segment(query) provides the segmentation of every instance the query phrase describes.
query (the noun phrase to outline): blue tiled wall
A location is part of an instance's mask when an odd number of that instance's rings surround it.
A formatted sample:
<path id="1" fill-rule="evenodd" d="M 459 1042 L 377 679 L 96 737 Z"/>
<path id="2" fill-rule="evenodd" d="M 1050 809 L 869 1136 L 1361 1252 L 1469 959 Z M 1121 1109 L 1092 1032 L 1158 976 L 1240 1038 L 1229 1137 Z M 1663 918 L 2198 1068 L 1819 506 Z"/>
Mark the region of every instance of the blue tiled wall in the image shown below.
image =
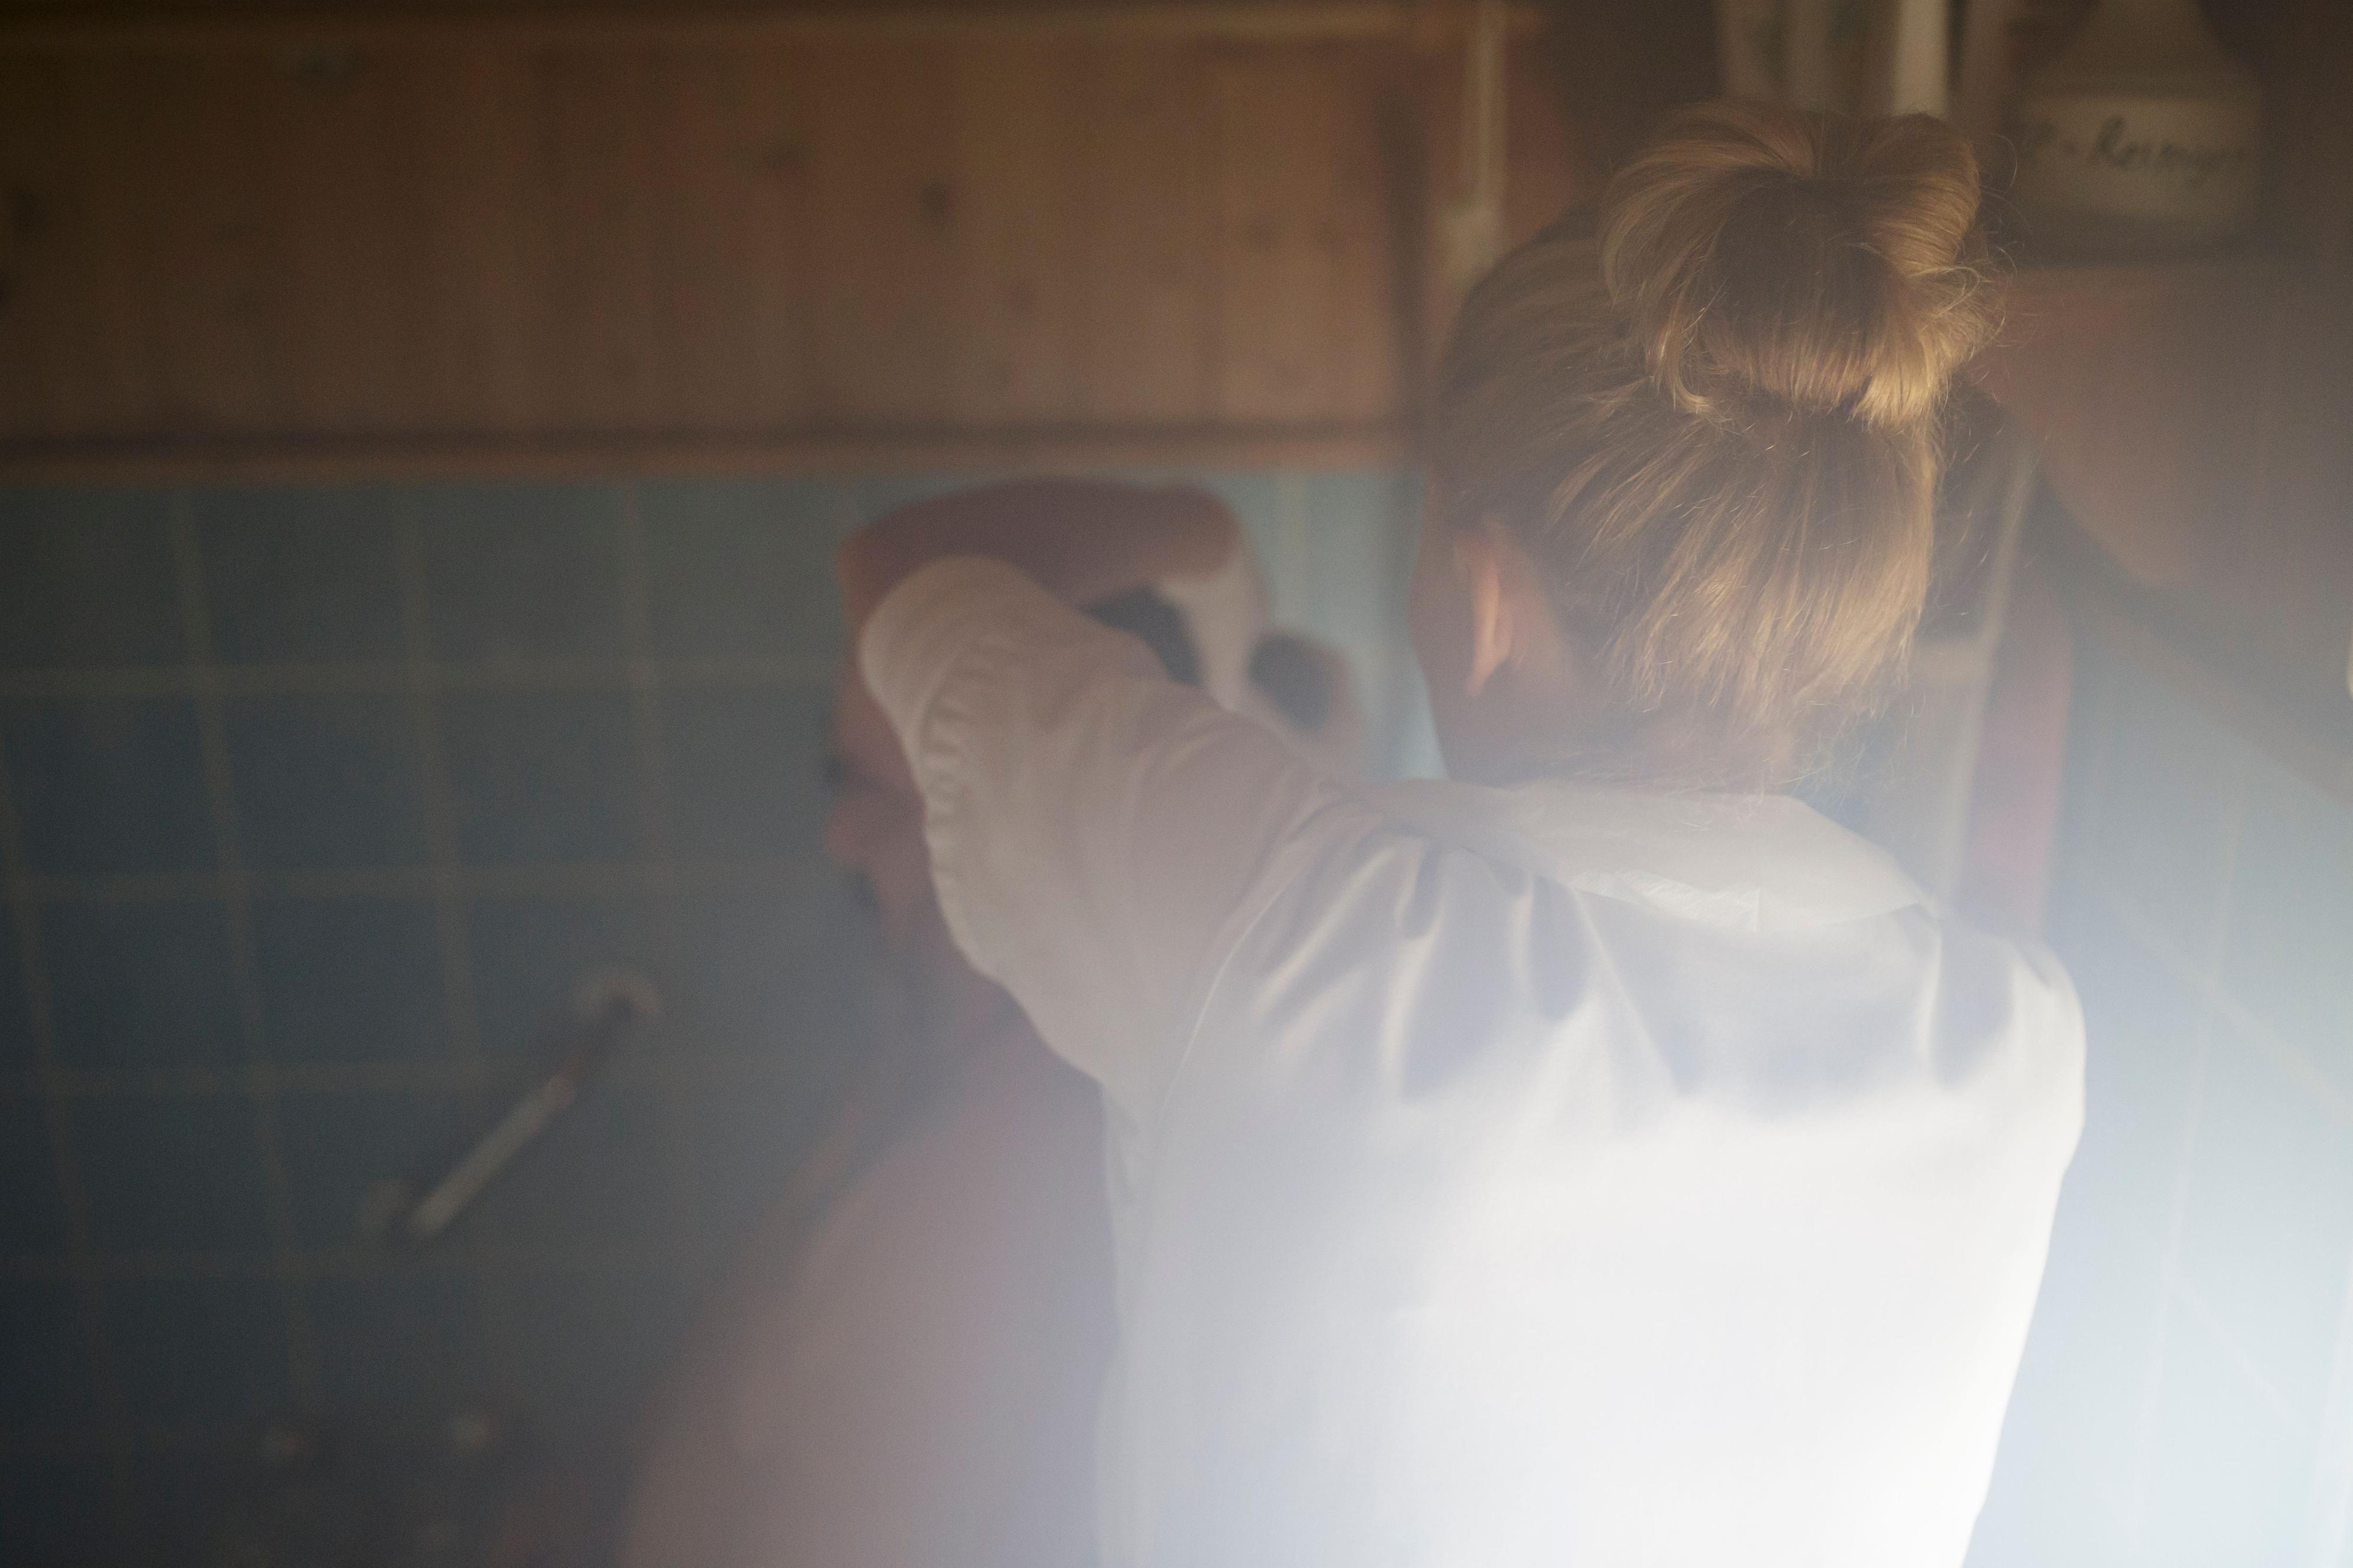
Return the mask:
<path id="1" fill-rule="evenodd" d="M 2312 787 L 2158 681 L 2141 663 L 2089 637 L 2080 651 L 2069 805 L 2052 935 L 2081 989 L 2090 1033 L 2087 1129 L 2063 1197 L 2051 1268 L 1973 1563 L 1978 1568 L 2074 1568 L 2081 1564 L 2316 1565 L 2348 1562 L 2353 1446 L 2353 1341 L 2348 1341 L 2348 1269 L 2353 1269 L 2353 807 Z"/>
<path id="2" fill-rule="evenodd" d="M 487 1405 L 570 1432 L 622 1421 L 737 1238 L 820 1128 L 860 1049 L 867 956 L 839 878 L 818 854 L 820 735 L 841 637 L 828 566 L 841 532 L 874 509 L 952 481 L 931 476 L 844 484 L 741 481 L 185 490 L 0 490 L 0 870 L 8 901 L 0 960 L 0 1559 L 38 1562 L 140 1532 L 151 1511 L 248 1448 L 255 1423 L 288 1408 L 418 1415 Z M 1210 475 L 1241 510 L 1271 570 L 1281 617 L 1337 641 L 1356 658 L 1377 741 L 1392 765 L 1425 764 L 1430 748 L 1398 626 L 1415 491 L 1399 475 Z M 515 1090 L 534 1028 L 585 973 L 616 963 L 658 977 L 667 1015 L 441 1248 L 399 1255 L 368 1244 L 357 1220 L 373 1183 L 427 1173 Z"/>

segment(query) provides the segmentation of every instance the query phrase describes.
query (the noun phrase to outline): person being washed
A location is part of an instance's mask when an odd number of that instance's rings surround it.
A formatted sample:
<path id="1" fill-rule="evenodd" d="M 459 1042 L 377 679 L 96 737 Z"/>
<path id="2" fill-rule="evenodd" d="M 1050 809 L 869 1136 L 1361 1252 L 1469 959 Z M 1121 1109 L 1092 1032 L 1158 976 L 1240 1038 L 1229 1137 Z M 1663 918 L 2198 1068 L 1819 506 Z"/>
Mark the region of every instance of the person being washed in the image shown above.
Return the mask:
<path id="1" fill-rule="evenodd" d="M 617 1568 L 1085 1568 L 1096 1560 L 1090 1448 L 1114 1316 L 1098 1093 L 1038 1040 L 1010 997 L 965 964 L 941 921 L 923 843 L 922 805 L 895 736 L 853 672 L 845 672 L 828 729 L 826 850 L 864 896 L 884 982 L 855 1089 L 754 1231 L 656 1400 L 615 1545 Z M 1213 575 L 1151 584 L 1107 558 L 1088 613 L 1141 639 L 1160 668 L 1260 723 L 1335 777 L 1357 773 L 1364 734 L 1345 662 L 1335 651 L 1274 626 L 1255 557 L 1241 548 Z M 1120 492 L 1062 483 L 1028 492 L 1030 510 L 1117 501 Z"/>
<path id="2" fill-rule="evenodd" d="M 1162 677 L 1138 645 L 1072 609 L 1113 554 L 1173 576 L 1212 570 L 1236 545 L 1231 519 L 1198 491 L 1094 489 L 1085 509 L 1042 507 L 1033 487 L 908 508 L 852 537 L 839 565 L 864 675 L 912 764 L 943 915 L 970 961 L 1015 996 L 1047 1043 L 1101 1085 L 1107 1111 L 1120 1325 L 1097 1455 L 1103 1561 L 1119 1568 L 1544 1564 L 1953 1568 L 1981 1502 L 2082 1111 L 2082 1021 L 2067 979 L 2041 951 L 1953 922 L 1881 854 L 1787 795 L 1900 670 L 1923 605 L 1947 383 L 1989 331 L 1972 155 L 1941 123 L 1716 105 L 1682 116 L 1612 184 L 1595 243 L 1547 235 L 1506 258 L 1468 299 L 1440 370 L 1411 625 L 1451 780 L 1360 791 L 1334 783 L 1263 731 Z"/>

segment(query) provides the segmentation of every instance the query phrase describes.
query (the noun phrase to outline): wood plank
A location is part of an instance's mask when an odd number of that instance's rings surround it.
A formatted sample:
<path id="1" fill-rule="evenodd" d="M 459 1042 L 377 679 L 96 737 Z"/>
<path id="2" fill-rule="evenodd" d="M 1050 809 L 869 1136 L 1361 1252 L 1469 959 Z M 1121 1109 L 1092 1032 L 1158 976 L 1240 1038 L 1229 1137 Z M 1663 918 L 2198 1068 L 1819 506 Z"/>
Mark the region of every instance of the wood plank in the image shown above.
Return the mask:
<path id="1" fill-rule="evenodd" d="M 801 44 L 836 39 L 957 41 L 984 37 L 1093 37 L 1135 39 L 1276 41 L 1441 37 L 1461 29 L 1468 8 L 1429 5 L 1426 0 L 805 0 L 676 6 L 658 3 L 547 5 L 504 0 L 446 0 L 432 7 L 382 8 L 362 0 L 223 7 L 200 0 L 108 0 L 65 8 L 35 0 L 0 3 L 0 46 L 56 51 L 99 51 L 121 48 L 266 48 L 333 42 L 388 48 L 491 43 L 531 47 L 697 43 L 718 46 Z M 1515 5 L 1514 27 L 1532 32 L 1543 25 L 1539 9 Z"/>
<path id="2" fill-rule="evenodd" d="M 896 46 L 859 42 L 825 45 L 813 71 L 815 107 L 811 176 L 816 290 L 824 304 L 814 323 L 815 406 L 820 421 L 947 423 L 955 403 L 953 368 L 957 324 L 951 316 L 957 263 L 952 158 L 955 61 L 948 47 L 927 44 Z"/>
<path id="3" fill-rule="evenodd" d="M 47 436 L 104 428 L 108 412 L 90 350 L 98 331 L 91 316 L 96 298 L 88 285 L 94 261 L 91 215 L 84 188 L 83 147 L 76 134 L 77 63 L 66 60 L 0 55 L 0 430 Z"/>
<path id="4" fill-rule="evenodd" d="M 732 68 L 733 146 L 729 157 L 733 190 L 726 197 L 734 217 L 733 237 L 744 300 L 736 324 L 752 348 L 752 402 L 734 420 L 754 429 L 811 423 L 818 417 L 816 382 L 818 291 L 811 155 L 818 131 L 809 52 L 776 47 L 727 53 Z"/>
<path id="5" fill-rule="evenodd" d="M 415 77 L 360 52 L 332 50 L 269 60 L 247 77 L 259 125 L 253 162 L 261 207 L 253 257 L 260 306 L 258 327 L 273 376 L 278 427 L 325 432 L 398 429 L 424 418 L 429 400 L 421 385 L 422 334 L 435 302 L 424 298 L 414 258 L 419 247 L 415 221 L 405 221 L 400 194 L 401 100 Z"/>
<path id="6" fill-rule="evenodd" d="M 531 244 L 533 285 L 542 301 L 543 423 L 589 428 L 642 427 L 663 420 L 661 390 L 675 380 L 655 319 L 659 290 L 654 255 L 654 222 L 663 159 L 662 122 L 652 113 L 654 59 L 649 49 L 564 49 L 540 50 L 532 62 L 536 106 L 534 182 L 543 192 Z"/>
<path id="7" fill-rule="evenodd" d="M 1220 200 L 1216 268 L 1218 411 L 1227 420 L 1301 418 L 1323 411 L 1360 418 L 1397 408 L 1397 319 L 1377 130 L 1338 52 L 1314 45 L 1222 50 L 1212 68 Z"/>
<path id="8" fill-rule="evenodd" d="M 1220 51 L 1211 63 L 1212 144 L 1219 194 L 1214 258 L 1214 408 L 1223 419 L 1282 418 L 1316 405 L 1322 395 L 1317 312 L 1294 310 L 1293 302 L 1312 295 L 1319 271 L 1314 253 L 1326 151 L 1317 132 L 1330 115 L 1328 76 L 1306 69 L 1296 53 Z"/>
<path id="9" fill-rule="evenodd" d="M 150 297 L 155 391 L 167 426 L 193 431 L 267 429 L 275 412 L 277 375 L 259 326 L 264 293 L 255 263 L 267 225 L 249 172 L 263 137 L 252 111 L 257 79 L 269 66 L 256 57 L 216 55 L 158 60 L 142 121 L 160 133 L 136 171 L 139 209 L 146 231 L 144 288 Z"/>
<path id="10" fill-rule="evenodd" d="M 1419 195 L 1399 210 L 1405 234 L 1422 237 L 1415 247 L 1417 266 L 1406 290 L 1419 319 L 1409 323 L 1402 341 L 1418 353 L 1404 375 L 1418 407 L 1431 367 L 1441 352 L 1460 300 L 1449 270 L 1442 225 L 1445 209 L 1465 194 L 1464 102 L 1468 63 L 1462 45 L 1451 42 L 1414 57 L 1413 140 L 1420 149 Z M 1572 206 L 1593 204 L 1599 193 L 1589 162 L 1580 155 L 1562 97 L 1560 77 L 1546 38 L 1514 38 L 1506 53 L 1504 248 L 1523 244 Z"/>
<path id="11" fill-rule="evenodd" d="M 2284 247 L 2337 270 L 2353 267 L 2353 98 L 2344 89 L 2353 71 L 2353 9 L 2339 0 L 2286 0 L 2274 10 L 2254 62 L 2265 83 L 2268 165 L 2264 205 L 2271 229 Z"/>
<path id="12" fill-rule="evenodd" d="M 153 252 L 143 208 L 148 133 L 144 119 L 156 67 L 109 68 L 92 61 L 70 74 L 71 92 L 62 118 L 74 150 L 60 203 L 79 226 L 79 270 L 72 279 L 58 280 L 80 295 L 79 357 L 90 432 L 106 435 L 164 427 L 153 343 L 153 312 L 162 306 L 153 286 Z"/>
<path id="13" fill-rule="evenodd" d="M 1083 405 L 1092 416 L 1108 421 L 1203 419 L 1213 412 L 1214 297 L 1205 285 L 1211 276 L 1216 199 L 1207 54 L 1202 48 L 1112 40 L 1085 45 L 1073 69 L 1074 118 L 1088 130 L 1071 150 L 1078 200 L 1072 220 L 1082 258 L 1073 285 Z"/>
<path id="14" fill-rule="evenodd" d="M 2214 626 L 2243 630 L 2248 641 L 2274 654 L 2279 667 L 2348 699 L 2347 718 L 2353 721 L 2353 695 L 2345 690 L 2353 655 L 2353 304 L 2337 279 L 2308 273 L 2292 277 L 2275 295 L 2261 397 L 2253 423 L 2260 433 L 2261 480 L 2236 519 L 2228 509 L 2209 520 L 2201 558 L 2206 570 L 2195 594 L 2195 612 Z"/>
<path id="15" fill-rule="evenodd" d="M 655 193 L 655 259 L 666 378 L 660 389 L 664 419 L 692 427 L 759 426 L 804 421 L 808 416 L 807 261 L 800 237 L 808 225 L 806 188 L 808 135 L 804 87 L 783 50 L 717 50 L 699 47 L 661 51 L 656 58 L 655 114 L 669 154 Z"/>
<path id="16" fill-rule="evenodd" d="M 1979 363 L 1978 376 L 2040 440 L 2047 480 L 2087 538 L 2096 542 L 2141 604 L 2194 656 L 2317 722 L 2353 724 L 2346 667 L 2353 635 L 2353 533 L 2343 521 L 2353 492 L 2353 454 L 2343 438 L 2353 411 L 2353 306 L 2328 275 L 2279 263 L 2204 264 L 2069 268 L 2021 275 L 2006 339 Z"/>
<path id="17" fill-rule="evenodd" d="M 955 420 L 1066 421 L 1080 414 L 1082 393 L 1073 284 L 1079 266 L 1076 185 L 1071 155 L 1085 131 L 1069 117 L 1071 74 L 1079 58 L 1059 42 L 987 41 L 955 51 L 949 200 L 956 255 L 952 315 L 955 353 L 950 412 Z"/>
<path id="18" fill-rule="evenodd" d="M 805 429 L 768 433 L 617 431 L 304 439 L 85 440 L 0 442 L 0 483 L 129 483 L 347 482 L 438 477 L 618 478 L 654 474 L 847 474 L 1038 469 L 1103 472 L 1143 468 L 1360 469 L 1412 461 L 1414 433 L 1399 424 L 1163 424 L 1052 427 Z"/>
<path id="19" fill-rule="evenodd" d="M 1506 232 L 1508 244 L 1521 244 L 1571 208 L 1599 202 L 1603 180 L 1589 159 L 1582 155 L 1549 37 L 1514 39 L 1508 55 Z"/>
<path id="20" fill-rule="evenodd" d="M 2263 373 L 2259 353 L 2278 275 L 2222 266 L 2171 268 L 2086 268 L 2024 273 L 2012 291 L 2003 337 L 1972 369 L 1976 379 L 2038 437 L 2048 479 L 2079 521 L 2138 581 L 2158 586 L 2188 584 L 2203 570 L 2203 540 L 2215 519 L 2241 510 L 2257 479 Z"/>
<path id="21" fill-rule="evenodd" d="M 453 49 L 419 60 L 399 118 L 414 181 L 403 216 L 411 232 L 417 292 L 434 308 L 418 326 L 423 376 L 435 395 L 417 421 L 420 429 L 527 430 L 544 418 L 546 305 L 535 285 L 529 226 L 544 195 L 536 178 L 532 56 L 519 50 Z"/>
<path id="22" fill-rule="evenodd" d="M 1407 352 L 1403 338 L 1412 313 L 1405 292 L 1410 275 L 1398 267 L 1398 252 L 1417 241 L 1398 202 L 1391 152 L 1384 134 L 1385 111 L 1406 88 L 1396 73 L 1400 52 L 1383 46 L 1326 49 L 1336 79 L 1330 171 L 1330 228 L 1317 234 L 1325 273 L 1318 285 L 1330 361 L 1318 413 L 1322 416 L 1365 420 L 1400 417 L 1408 405 L 1400 380 Z"/>

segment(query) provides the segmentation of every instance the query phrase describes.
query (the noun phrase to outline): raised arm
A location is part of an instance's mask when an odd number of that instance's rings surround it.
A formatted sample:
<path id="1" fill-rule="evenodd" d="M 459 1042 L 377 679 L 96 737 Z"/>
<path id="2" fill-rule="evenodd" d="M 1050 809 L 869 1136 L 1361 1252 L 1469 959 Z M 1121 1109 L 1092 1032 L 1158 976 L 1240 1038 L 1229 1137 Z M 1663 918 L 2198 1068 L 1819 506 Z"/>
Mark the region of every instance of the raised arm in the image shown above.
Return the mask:
<path id="1" fill-rule="evenodd" d="M 1152 1114 L 1223 954 L 1266 901 L 1352 815 L 1339 793 L 1269 731 L 1169 680 L 1143 645 L 1074 607 L 1137 584 L 1217 571 L 1240 536 L 1225 508 L 1202 491 L 1055 481 L 1003 486 L 902 509 L 860 532 L 842 550 L 839 565 L 864 678 L 901 740 L 925 806 L 925 831 L 943 914 L 965 956 L 1015 995 L 1049 1045 L 1103 1082 L 1116 1106 L 1139 1121 Z"/>

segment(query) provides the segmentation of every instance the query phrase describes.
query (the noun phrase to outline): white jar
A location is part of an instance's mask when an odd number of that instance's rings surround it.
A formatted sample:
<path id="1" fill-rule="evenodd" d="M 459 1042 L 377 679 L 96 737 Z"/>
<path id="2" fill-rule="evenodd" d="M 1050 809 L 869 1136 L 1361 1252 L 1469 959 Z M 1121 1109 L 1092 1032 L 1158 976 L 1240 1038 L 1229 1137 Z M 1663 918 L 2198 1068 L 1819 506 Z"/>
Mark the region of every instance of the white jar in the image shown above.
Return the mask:
<path id="1" fill-rule="evenodd" d="M 2122 253 L 2178 251 L 2217 245 L 2242 232 L 2253 217 L 2260 175 L 2262 97 L 2253 71 L 2221 49 L 2192 0 L 2103 0 L 2064 53 L 2027 79 L 2010 120 L 2018 160 L 2016 196 L 2032 241 L 2053 251 Z"/>

